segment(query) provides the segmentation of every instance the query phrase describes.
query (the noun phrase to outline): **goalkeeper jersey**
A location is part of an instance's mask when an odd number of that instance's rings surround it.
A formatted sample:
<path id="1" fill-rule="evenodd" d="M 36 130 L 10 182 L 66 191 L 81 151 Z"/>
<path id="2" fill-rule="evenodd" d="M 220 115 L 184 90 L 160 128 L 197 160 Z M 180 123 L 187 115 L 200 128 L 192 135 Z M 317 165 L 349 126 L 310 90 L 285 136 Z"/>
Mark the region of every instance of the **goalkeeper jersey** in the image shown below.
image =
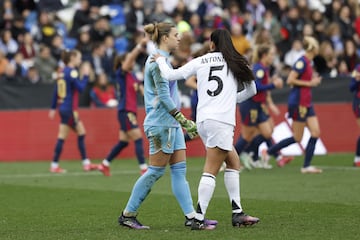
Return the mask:
<path id="1" fill-rule="evenodd" d="M 148 57 L 148 58 L 145 64 L 144 77 L 144 100 L 146 115 L 144 122 L 144 126 L 157 126 L 176 127 L 180 127 L 179 123 L 168 112 L 176 108 L 179 109 L 180 105 L 180 99 L 179 99 L 177 83 L 176 81 L 169 82 L 160 75 L 160 71 L 157 64 L 151 60 L 152 55 Z M 163 56 L 169 57 L 169 53 L 158 49 L 157 52 Z M 165 60 L 165 64 L 171 69 L 172 69 L 167 62 Z"/>

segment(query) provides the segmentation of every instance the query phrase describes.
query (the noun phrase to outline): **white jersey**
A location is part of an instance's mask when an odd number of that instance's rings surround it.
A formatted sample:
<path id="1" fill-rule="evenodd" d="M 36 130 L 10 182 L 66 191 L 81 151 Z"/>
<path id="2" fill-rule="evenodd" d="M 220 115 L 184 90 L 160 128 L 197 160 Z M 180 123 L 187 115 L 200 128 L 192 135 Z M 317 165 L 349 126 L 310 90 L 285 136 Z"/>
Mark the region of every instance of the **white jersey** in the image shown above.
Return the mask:
<path id="1" fill-rule="evenodd" d="M 201 122 L 205 120 L 210 119 L 230 124 L 235 126 L 236 102 L 242 101 L 252 96 L 256 93 L 255 83 L 254 82 L 247 84 L 241 94 L 237 94 L 238 87 L 238 83 L 229 69 L 225 60 L 221 52 L 213 52 L 194 59 L 178 69 L 170 69 L 166 63 L 165 58 L 161 57 L 156 60 L 158 64 L 162 75 L 165 79 L 172 80 L 178 80 L 180 77 L 186 79 L 192 75 L 196 74 L 197 80 L 198 99 L 197 112 L 197 117 L 196 122 Z"/>

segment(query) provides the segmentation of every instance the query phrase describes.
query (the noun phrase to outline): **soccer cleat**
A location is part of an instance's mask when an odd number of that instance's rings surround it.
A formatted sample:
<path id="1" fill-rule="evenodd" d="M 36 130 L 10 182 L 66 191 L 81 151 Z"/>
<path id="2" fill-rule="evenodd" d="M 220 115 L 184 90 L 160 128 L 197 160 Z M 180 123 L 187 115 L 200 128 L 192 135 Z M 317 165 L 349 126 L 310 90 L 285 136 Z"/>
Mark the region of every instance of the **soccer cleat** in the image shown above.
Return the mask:
<path id="1" fill-rule="evenodd" d="M 251 170 L 252 168 L 250 164 L 250 163 L 252 160 L 252 159 L 249 154 L 245 153 L 246 152 L 241 152 L 241 154 L 239 156 L 241 162 L 244 166 L 246 169 Z"/>
<path id="2" fill-rule="evenodd" d="M 212 230 L 216 228 L 216 225 L 208 225 L 205 220 L 201 221 L 195 218 L 194 218 L 191 223 L 191 230 Z"/>
<path id="3" fill-rule="evenodd" d="M 233 213 L 232 216 L 232 225 L 235 227 L 239 227 L 244 226 L 253 225 L 259 222 L 260 220 L 259 218 L 248 215 L 243 212 L 239 213 Z"/>
<path id="4" fill-rule="evenodd" d="M 119 224 L 126 227 L 134 229 L 150 229 L 150 227 L 149 226 L 145 226 L 140 223 L 136 218 L 136 216 L 127 217 L 122 214 L 118 219 Z"/>
<path id="5" fill-rule="evenodd" d="M 94 164 L 90 164 L 92 163 L 83 165 L 83 170 L 87 172 L 89 171 L 98 170 L 98 165 Z"/>
<path id="6" fill-rule="evenodd" d="M 99 164 L 98 166 L 98 170 L 102 172 L 104 176 L 111 176 L 110 169 L 110 167 L 108 166 L 103 165 L 105 164 Z"/>
<path id="7" fill-rule="evenodd" d="M 354 167 L 360 167 L 360 161 L 356 161 L 358 162 L 354 162 Z"/>
<path id="8" fill-rule="evenodd" d="M 250 164 L 252 168 L 262 168 L 263 167 L 260 160 L 255 160 L 257 161 L 253 160 L 249 162 L 251 163 Z"/>
<path id="9" fill-rule="evenodd" d="M 305 167 L 301 168 L 301 173 L 305 174 L 309 173 L 311 174 L 315 174 L 322 173 L 322 169 L 317 168 L 313 166 L 307 166 L 309 167 Z"/>
<path id="10" fill-rule="evenodd" d="M 294 161 L 294 157 L 285 156 L 281 156 L 281 157 L 277 162 L 277 166 L 279 167 L 283 167 L 287 164 L 291 162 L 293 159 Z"/>
<path id="11" fill-rule="evenodd" d="M 194 219 L 195 218 L 187 218 L 185 215 L 185 221 L 184 225 L 187 227 L 191 227 L 192 223 Z M 215 220 L 204 219 L 205 224 L 210 225 L 216 225 L 219 223 L 217 222 L 219 221 Z"/>
<path id="12" fill-rule="evenodd" d="M 66 173 L 66 170 L 59 167 L 51 167 L 50 170 L 51 173 Z"/>

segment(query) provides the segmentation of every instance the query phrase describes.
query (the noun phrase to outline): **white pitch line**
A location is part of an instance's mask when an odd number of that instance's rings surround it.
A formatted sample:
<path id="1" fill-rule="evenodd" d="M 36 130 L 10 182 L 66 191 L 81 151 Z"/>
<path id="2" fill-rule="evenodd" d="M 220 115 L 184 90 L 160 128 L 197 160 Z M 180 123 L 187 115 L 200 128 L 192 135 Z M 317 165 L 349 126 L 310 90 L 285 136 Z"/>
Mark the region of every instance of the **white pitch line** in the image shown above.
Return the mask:
<path id="1" fill-rule="evenodd" d="M 92 171 L 94 172 L 77 172 L 57 173 L 44 173 L 24 174 L 14 174 L 0 175 L 0 179 L 5 178 L 3 179 L 20 178 L 37 178 L 56 177 L 61 177 L 74 176 L 78 176 L 99 175 L 99 176 L 103 174 L 100 172 Z M 112 176 L 113 175 L 128 174 L 133 174 L 138 172 L 136 171 L 111 171 Z"/>
<path id="2" fill-rule="evenodd" d="M 58 177 L 79 176 L 86 176 L 91 175 L 95 176 L 97 175 L 101 176 L 103 174 L 100 172 L 95 171 L 91 172 L 78 172 L 56 173 L 45 173 L 23 174 L 13 174 L 1 175 L 0 173 L 0 179 L 31 178 L 37 178 Z M 352 167 L 346 167 L 338 166 L 340 167 L 330 166 L 319 166 L 319 168 L 326 170 L 356 171 L 360 171 L 360 168 Z M 133 171 L 129 170 L 122 170 L 120 171 L 111 171 L 112 176 L 113 175 L 130 174 L 135 174 L 139 172 L 134 170 Z M 247 174 L 251 174 L 251 171 L 247 173 Z M 191 169 L 186 170 L 191 172 Z"/>

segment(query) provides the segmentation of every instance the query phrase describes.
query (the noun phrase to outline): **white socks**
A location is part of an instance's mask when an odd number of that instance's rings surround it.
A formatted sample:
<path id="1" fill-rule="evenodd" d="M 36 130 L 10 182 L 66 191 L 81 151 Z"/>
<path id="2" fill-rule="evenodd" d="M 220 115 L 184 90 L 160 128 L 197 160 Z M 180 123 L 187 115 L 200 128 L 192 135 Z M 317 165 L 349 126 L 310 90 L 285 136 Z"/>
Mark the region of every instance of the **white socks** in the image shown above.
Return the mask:
<path id="1" fill-rule="evenodd" d="M 216 177 L 211 174 L 207 173 L 203 173 L 201 178 L 200 181 L 198 189 L 198 201 L 197 212 L 195 218 L 201 221 L 204 220 L 204 216 L 208 207 L 209 203 L 211 199 L 215 188 L 216 182 Z"/>
<path id="2" fill-rule="evenodd" d="M 225 169 L 224 176 L 224 180 L 225 186 L 227 190 L 231 204 L 232 204 L 232 212 L 234 213 L 238 213 L 242 212 L 242 207 L 240 201 L 240 184 L 239 171 L 232 169 Z"/>

